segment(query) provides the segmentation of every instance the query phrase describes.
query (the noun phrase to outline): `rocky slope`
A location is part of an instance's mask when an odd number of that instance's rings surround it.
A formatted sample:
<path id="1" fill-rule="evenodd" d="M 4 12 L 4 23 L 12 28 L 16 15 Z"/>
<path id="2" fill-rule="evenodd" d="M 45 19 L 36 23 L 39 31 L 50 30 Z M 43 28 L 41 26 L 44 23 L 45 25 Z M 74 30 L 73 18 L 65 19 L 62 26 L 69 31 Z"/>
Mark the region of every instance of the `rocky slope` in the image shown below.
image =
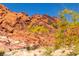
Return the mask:
<path id="1" fill-rule="evenodd" d="M 18 12 L 14 12 L 10 10 L 6 7 L 4 5 L 0 4 L 0 56 L 4 55 L 5 56 L 50 56 L 48 55 L 53 56 L 68 56 L 79 55 L 79 29 L 78 31 L 79 27 L 79 23 L 76 19 L 76 22 L 70 22 L 66 20 L 64 14 L 66 13 L 70 13 L 70 10 L 61 11 L 65 13 L 61 13 L 60 18 L 56 17 L 52 17 L 48 15 L 43 15 L 37 14 L 30 16 L 27 14 L 23 12 L 17 13 Z M 74 18 L 79 17 L 79 14 L 74 14 L 77 15 L 73 17 L 76 17 Z M 71 13 L 72 15 L 75 13 Z"/>
<path id="2" fill-rule="evenodd" d="M 26 48 L 30 47 L 33 48 L 31 47 L 36 48 L 37 48 L 41 46 L 53 46 L 53 44 L 55 37 L 53 35 L 54 32 L 56 32 L 56 28 L 50 25 L 50 23 L 56 23 L 60 21 L 59 18 L 55 17 L 51 17 L 47 15 L 40 15 L 38 14 L 31 16 L 28 15 L 23 12 L 19 13 L 10 11 L 8 8 L 1 4 L 0 5 L 0 49 L 5 50 L 5 52 L 12 51 L 18 49 Z M 42 31 L 47 31 L 45 32 L 34 33 L 28 30 L 33 29 L 31 28 L 36 26 L 44 26 L 42 28 L 46 28 L 45 30 L 40 30 Z M 40 28 L 42 27 L 40 27 L 38 28 L 38 30 L 39 32 L 39 29 Z"/>

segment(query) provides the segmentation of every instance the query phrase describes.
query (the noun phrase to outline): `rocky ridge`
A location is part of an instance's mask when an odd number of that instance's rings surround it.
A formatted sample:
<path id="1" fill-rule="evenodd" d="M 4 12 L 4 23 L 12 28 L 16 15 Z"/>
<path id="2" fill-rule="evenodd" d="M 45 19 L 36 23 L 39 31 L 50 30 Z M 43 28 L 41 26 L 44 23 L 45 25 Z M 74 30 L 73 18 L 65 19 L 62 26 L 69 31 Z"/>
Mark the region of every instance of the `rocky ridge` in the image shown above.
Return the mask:
<path id="1" fill-rule="evenodd" d="M 56 30 L 56 28 L 55 28 L 51 26 L 50 27 L 50 22 L 55 23 L 57 23 L 59 20 L 60 19 L 56 17 L 52 17 L 47 15 L 40 15 L 38 14 L 31 16 L 28 15 L 23 12 L 21 12 L 19 13 L 10 11 L 8 8 L 1 4 L 0 5 L 0 48 L 6 51 L 6 52 L 14 50 L 23 48 L 27 48 L 29 45 L 31 47 L 32 46 L 36 48 L 42 46 L 52 46 L 53 45 L 52 42 L 53 44 L 55 37 L 54 39 L 52 32 L 53 34 Z M 43 26 L 48 29 L 49 32 L 45 33 L 46 34 L 42 33 L 32 33 L 27 30 L 34 26 L 37 26 L 35 25 L 42 26 Z"/>

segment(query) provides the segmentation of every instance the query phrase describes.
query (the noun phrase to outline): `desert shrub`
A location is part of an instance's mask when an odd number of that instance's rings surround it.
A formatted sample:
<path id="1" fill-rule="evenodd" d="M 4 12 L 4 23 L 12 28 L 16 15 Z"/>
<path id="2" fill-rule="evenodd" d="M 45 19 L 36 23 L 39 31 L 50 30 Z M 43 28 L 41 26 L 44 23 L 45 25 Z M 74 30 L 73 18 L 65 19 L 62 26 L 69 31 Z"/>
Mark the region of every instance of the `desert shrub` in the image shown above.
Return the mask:
<path id="1" fill-rule="evenodd" d="M 38 46 L 28 46 L 25 48 L 29 51 L 30 50 L 34 50 L 38 48 Z"/>
<path id="2" fill-rule="evenodd" d="M 51 56 L 52 51 L 54 51 L 54 48 L 52 47 L 47 46 L 49 47 L 45 47 L 46 50 L 43 55 L 47 56 Z"/>
<path id="3" fill-rule="evenodd" d="M 56 39 L 55 40 L 55 44 L 54 48 L 57 49 L 59 49 L 64 42 L 64 33 L 63 35 L 62 31 L 59 30 L 54 34 Z"/>
<path id="4" fill-rule="evenodd" d="M 73 11 L 67 9 L 64 10 L 60 13 L 61 22 L 60 23 L 58 23 L 58 25 L 57 25 L 59 27 L 56 33 L 54 34 L 55 35 L 54 37 L 57 39 L 55 40 L 55 47 L 57 49 L 61 47 L 69 47 L 73 45 L 76 46 L 79 43 L 79 37 L 78 37 L 79 35 L 78 35 L 78 30 L 74 29 L 75 27 L 79 26 L 79 22 L 77 20 L 79 18 L 77 16 L 78 16 L 78 13 L 76 13 Z M 73 20 L 73 22 L 70 22 L 66 19 L 66 17 L 64 16 L 64 14 L 69 14 L 75 17 L 70 18 Z M 65 34 L 65 33 L 67 33 Z M 75 16 L 76 15 L 76 16 Z M 76 17 L 77 17 L 77 18 Z M 73 29 L 74 29 L 74 30 Z"/>
<path id="5" fill-rule="evenodd" d="M 5 48 L 0 48 L 0 56 L 3 56 L 5 52 L 4 49 Z"/>
<path id="6" fill-rule="evenodd" d="M 74 48 L 74 53 L 75 55 L 79 55 L 79 44 L 76 44 Z"/>
<path id="7" fill-rule="evenodd" d="M 4 55 L 4 51 L 0 51 L 0 56 L 3 56 Z"/>
<path id="8" fill-rule="evenodd" d="M 45 27 L 40 25 L 36 25 L 36 26 L 31 27 L 29 30 L 34 33 L 38 33 L 41 32 L 46 33 L 50 31 Z"/>

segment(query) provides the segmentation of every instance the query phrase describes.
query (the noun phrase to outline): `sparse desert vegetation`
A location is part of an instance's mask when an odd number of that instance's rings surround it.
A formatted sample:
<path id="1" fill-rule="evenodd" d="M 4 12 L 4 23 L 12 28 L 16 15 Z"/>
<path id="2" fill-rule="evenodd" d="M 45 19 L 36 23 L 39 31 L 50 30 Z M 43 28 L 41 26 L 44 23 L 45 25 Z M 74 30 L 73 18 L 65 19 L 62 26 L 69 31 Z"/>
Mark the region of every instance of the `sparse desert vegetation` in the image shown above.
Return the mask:
<path id="1" fill-rule="evenodd" d="M 10 10 L 1 4 L 0 5 L 0 56 L 78 56 L 79 54 L 79 20 L 78 22 L 79 17 L 79 13 L 75 11 L 66 9 L 62 10 L 61 11 L 60 13 L 59 11 L 59 17 L 52 17 L 48 15 L 41 15 L 37 14 L 32 16 L 28 16 L 28 15 L 22 12 L 20 13 L 10 11 Z M 73 21 L 69 22 L 65 15 L 66 14 L 72 15 L 71 16 L 71 20 Z"/>

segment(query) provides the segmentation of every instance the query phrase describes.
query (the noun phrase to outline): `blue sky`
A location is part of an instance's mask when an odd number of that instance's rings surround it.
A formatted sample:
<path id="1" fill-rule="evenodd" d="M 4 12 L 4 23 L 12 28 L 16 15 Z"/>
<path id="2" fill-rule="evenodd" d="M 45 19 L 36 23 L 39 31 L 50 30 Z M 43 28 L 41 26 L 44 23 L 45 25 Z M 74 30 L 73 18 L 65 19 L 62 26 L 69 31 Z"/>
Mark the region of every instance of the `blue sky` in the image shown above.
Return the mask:
<path id="1" fill-rule="evenodd" d="M 79 4 L 75 3 L 70 4 L 66 3 L 56 3 L 58 4 L 54 3 L 42 3 L 44 4 L 40 3 L 24 3 L 26 4 L 22 3 L 3 3 L 3 5 L 4 5 L 10 9 L 11 11 L 18 12 L 24 12 L 30 15 L 39 14 L 47 14 L 51 16 L 58 16 L 59 12 L 66 8 L 72 10 L 79 12 Z"/>

